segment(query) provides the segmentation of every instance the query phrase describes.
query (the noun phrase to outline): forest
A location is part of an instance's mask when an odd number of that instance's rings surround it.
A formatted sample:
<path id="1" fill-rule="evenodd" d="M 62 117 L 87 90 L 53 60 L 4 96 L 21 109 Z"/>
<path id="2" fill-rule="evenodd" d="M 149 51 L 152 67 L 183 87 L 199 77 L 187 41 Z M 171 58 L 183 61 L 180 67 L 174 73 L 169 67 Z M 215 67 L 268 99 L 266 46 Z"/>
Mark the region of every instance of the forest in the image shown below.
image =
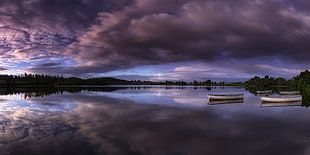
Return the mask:
<path id="1" fill-rule="evenodd" d="M 49 86 L 47 87 L 78 85 L 183 85 L 181 86 L 188 85 L 202 86 L 219 85 L 225 85 L 225 82 L 221 82 L 217 83 L 217 82 L 209 80 L 203 81 L 198 81 L 188 82 L 190 83 L 183 81 L 167 81 L 159 82 L 145 81 L 135 80 L 131 81 L 113 78 L 111 77 L 106 77 L 96 78 L 84 79 L 77 77 L 70 77 L 66 78 L 62 76 L 55 76 L 35 74 L 28 74 L 26 73 L 22 75 L 13 76 L 15 75 L 0 75 L 0 86 L 13 87 L 44 87 Z"/>
<path id="2" fill-rule="evenodd" d="M 276 78 L 270 77 L 267 74 L 265 77 L 261 78 L 257 76 L 256 76 L 245 82 L 245 86 L 248 87 L 255 87 L 259 88 L 260 87 L 264 88 L 277 87 L 288 87 L 292 89 L 299 89 L 310 88 L 310 72 L 307 70 L 305 70 L 298 75 L 294 77 L 291 79 L 287 80 L 281 77 Z"/>

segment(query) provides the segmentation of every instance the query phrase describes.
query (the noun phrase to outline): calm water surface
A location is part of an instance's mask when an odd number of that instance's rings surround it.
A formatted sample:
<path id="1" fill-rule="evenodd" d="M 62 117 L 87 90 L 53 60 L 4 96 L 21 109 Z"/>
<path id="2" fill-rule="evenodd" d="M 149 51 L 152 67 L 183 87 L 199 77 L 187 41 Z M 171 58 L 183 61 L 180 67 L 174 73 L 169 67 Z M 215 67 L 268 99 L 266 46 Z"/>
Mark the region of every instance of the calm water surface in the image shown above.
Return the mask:
<path id="1" fill-rule="evenodd" d="M 54 154 L 106 154 L 116 155 L 123 154 L 172 155 L 240 154 L 258 154 L 305 155 L 310 154 L 310 111 L 308 107 L 302 106 L 262 107 L 260 98 L 241 87 L 184 87 L 146 86 L 134 87 L 114 86 L 110 88 L 51 91 L 42 90 L 38 91 L 15 91 L 1 92 L 0 101 L 0 154 Z M 207 93 L 244 93 L 245 97 L 244 102 L 238 103 L 209 105 L 207 97 Z"/>

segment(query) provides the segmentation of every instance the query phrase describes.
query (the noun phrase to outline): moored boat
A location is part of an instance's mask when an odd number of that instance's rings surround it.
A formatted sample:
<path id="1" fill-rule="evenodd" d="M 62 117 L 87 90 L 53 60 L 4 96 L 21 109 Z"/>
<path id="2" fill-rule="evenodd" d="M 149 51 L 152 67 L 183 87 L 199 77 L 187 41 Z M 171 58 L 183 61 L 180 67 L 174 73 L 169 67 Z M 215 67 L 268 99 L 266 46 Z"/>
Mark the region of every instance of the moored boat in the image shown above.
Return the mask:
<path id="1" fill-rule="evenodd" d="M 272 94 L 272 90 L 264 90 L 262 91 L 256 91 L 257 94 Z"/>
<path id="2" fill-rule="evenodd" d="M 302 101 L 302 96 L 300 95 L 296 95 L 292 96 L 275 96 L 261 97 L 262 102 L 295 102 Z"/>
<path id="3" fill-rule="evenodd" d="M 300 91 L 280 91 L 279 94 L 284 95 L 299 95 L 300 93 Z"/>
<path id="4" fill-rule="evenodd" d="M 244 98 L 244 94 L 208 94 L 208 99 L 211 100 L 229 100 L 242 99 Z"/>

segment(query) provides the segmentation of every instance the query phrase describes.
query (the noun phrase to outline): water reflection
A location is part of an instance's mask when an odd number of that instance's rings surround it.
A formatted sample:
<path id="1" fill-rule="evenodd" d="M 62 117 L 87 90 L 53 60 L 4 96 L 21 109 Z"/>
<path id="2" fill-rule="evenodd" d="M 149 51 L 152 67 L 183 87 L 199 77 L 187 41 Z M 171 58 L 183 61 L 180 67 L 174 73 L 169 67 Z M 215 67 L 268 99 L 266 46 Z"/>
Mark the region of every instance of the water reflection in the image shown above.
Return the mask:
<path id="1" fill-rule="evenodd" d="M 0 113 L 0 154 L 136 154 L 192 154 L 196 155 L 213 154 L 310 154 L 310 114 L 308 108 L 300 107 L 294 107 L 260 108 L 260 102 L 259 97 L 247 92 L 243 88 L 227 87 L 223 89 L 185 88 L 134 88 L 111 88 L 104 90 L 92 90 L 82 89 L 73 93 L 64 89 L 61 93 L 38 97 L 34 93 L 14 93 L 1 96 Z M 229 104 L 208 106 L 207 91 L 218 92 L 245 92 L 244 104 Z M 24 94 L 32 94 L 25 99 Z"/>
<path id="2" fill-rule="evenodd" d="M 66 105 L 60 103 L 59 106 L 47 107 L 36 104 L 38 101 L 27 101 L 27 102 L 20 100 L 19 95 L 12 95 L 10 96 L 6 96 L 2 101 L 0 105 L 0 146 L 1 154 L 71 154 L 69 153 L 78 154 L 85 154 L 88 152 L 92 153 L 95 148 L 91 149 L 89 143 L 85 141 L 83 136 L 79 133 L 77 128 L 69 125 L 65 122 L 59 119 L 59 115 L 65 110 L 74 109 L 75 106 L 70 104 Z M 75 148 L 77 149 L 69 149 L 61 147 L 61 145 L 68 147 Z M 90 147 L 83 147 L 88 146 Z"/>

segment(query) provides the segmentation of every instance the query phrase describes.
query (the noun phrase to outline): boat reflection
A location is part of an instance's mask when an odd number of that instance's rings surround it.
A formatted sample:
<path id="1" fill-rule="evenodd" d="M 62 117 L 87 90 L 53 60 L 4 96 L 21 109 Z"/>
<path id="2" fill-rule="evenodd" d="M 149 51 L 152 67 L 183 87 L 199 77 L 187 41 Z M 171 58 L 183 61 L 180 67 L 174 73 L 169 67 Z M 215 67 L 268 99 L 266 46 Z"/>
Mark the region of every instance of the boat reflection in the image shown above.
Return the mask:
<path id="1" fill-rule="evenodd" d="M 299 95 L 300 93 L 300 91 L 279 91 L 279 94 L 282 95 Z"/>
<path id="2" fill-rule="evenodd" d="M 210 105 L 223 104 L 239 103 L 244 103 L 244 100 L 242 99 L 230 99 L 228 100 L 209 100 L 208 104 Z"/>
<path id="3" fill-rule="evenodd" d="M 277 107 L 292 106 L 302 106 L 302 102 L 300 101 L 296 101 L 298 102 L 262 102 L 260 106 L 261 107 Z"/>
<path id="4" fill-rule="evenodd" d="M 272 94 L 272 90 L 263 90 L 259 91 L 260 90 L 256 91 L 256 94 Z"/>
<path id="5" fill-rule="evenodd" d="M 264 97 L 272 95 L 273 94 L 255 94 L 255 96 L 262 97 Z"/>

